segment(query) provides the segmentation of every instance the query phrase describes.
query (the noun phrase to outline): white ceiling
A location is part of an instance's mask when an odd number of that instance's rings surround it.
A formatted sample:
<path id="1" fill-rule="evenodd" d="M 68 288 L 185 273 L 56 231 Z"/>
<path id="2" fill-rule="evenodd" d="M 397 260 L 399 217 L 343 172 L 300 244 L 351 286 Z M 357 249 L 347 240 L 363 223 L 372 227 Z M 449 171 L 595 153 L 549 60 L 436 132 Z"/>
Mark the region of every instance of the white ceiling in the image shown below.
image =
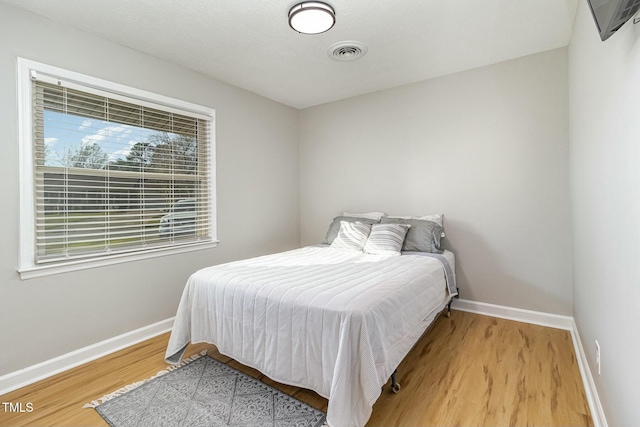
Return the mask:
<path id="1" fill-rule="evenodd" d="M 292 0 L 0 0 L 165 60 L 174 62 L 212 77 L 297 108 L 303 108 L 486 65 L 565 46 L 569 43 L 578 0 L 326 0 L 335 8 L 337 21 L 331 31 L 318 35 L 303 35 L 295 32 L 288 26 L 287 15 L 289 8 L 300 1 Z M 330 59 L 326 51 L 333 43 L 347 40 L 359 41 L 368 47 L 368 54 L 354 62 L 341 62 Z"/>

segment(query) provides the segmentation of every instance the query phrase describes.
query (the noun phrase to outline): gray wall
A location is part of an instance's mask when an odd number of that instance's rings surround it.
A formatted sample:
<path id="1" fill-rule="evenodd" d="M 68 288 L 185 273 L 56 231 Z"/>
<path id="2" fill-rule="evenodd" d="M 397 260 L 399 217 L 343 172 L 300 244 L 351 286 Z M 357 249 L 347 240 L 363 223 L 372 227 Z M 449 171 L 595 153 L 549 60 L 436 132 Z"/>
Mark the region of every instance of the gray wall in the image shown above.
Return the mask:
<path id="1" fill-rule="evenodd" d="M 447 247 L 458 255 L 458 277 L 464 299 L 574 316 L 610 425 L 633 425 L 640 417 L 636 387 L 640 380 L 640 335 L 631 331 L 640 323 L 640 232 L 637 219 L 640 212 L 640 78 L 640 28 L 628 24 L 606 43 L 600 42 L 585 3 L 580 3 L 570 50 L 561 49 L 445 77 L 297 111 L 220 82 L 0 3 L 0 85 L 1 185 L 0 310 L 1 375 L 173 316 L 187 276 L 199 267 L 320 242 L 332 217 L 343 211 L 383 210 L 390 214 L 415 215 L 440 212 L 446 213 Z M 17 274 L 19 195 L 15 60 L 19 56 L 217 109 L 218 226 L 221 244 L 215 249 L 24 281 Z M 599 340 L 603 354 L 602 376 L 594 370 L 593 340 Z"/>
<path id="2" fill-rule="evenodd" d="M 574 316 L 609 426 L 636 426 L 640 419 L 640 393 L 637 388 L 640 383 L 640 285 L 640 71 L 640 27 L 630 22 L 604 43 L 600 41 L 586 2 L 580 2 L 569 50 L 570 130 L 573 256 Z M 596 372 L 594 340 L 599 340 L 602 355 L 601 376 Z"/>
<path id="3" fill-rule="evenodd" d="M 572 311 L 568 133 L 567 50 L 560 49 L 465 72 L 302 110 L 300 114 L 300 187 L 301 241 L 303 245 L 321 242 L 332 217 L 343 211 L 363 211 L 378 210 L 397 215 L 445 214 L 446 246 L 457 255 L 457 272 L 462 298 L 471 300 L 570 316 Z"/>
<path id="4" fill-rule="evenodd" d="M 2 152 L 0 156 L 0 193 L 1 207 L 0 282 L 0 376 L 94 343 L 174 316 L 181 293 L 189 274 L 201 267 L 236 259 L 299 247 L 298 111 L 169 63 L 148 56 L 0 3 L 0 129 Z M 217 177 L 219 246 L 215 249 L 122 264 L 43 278 L 21 281 L 16 270 L 18 263 L 19 182 L 16 92 L 16 60 L 18 56 L 83 73 L 107 80 L 214 108 L 217 116 Z"/>

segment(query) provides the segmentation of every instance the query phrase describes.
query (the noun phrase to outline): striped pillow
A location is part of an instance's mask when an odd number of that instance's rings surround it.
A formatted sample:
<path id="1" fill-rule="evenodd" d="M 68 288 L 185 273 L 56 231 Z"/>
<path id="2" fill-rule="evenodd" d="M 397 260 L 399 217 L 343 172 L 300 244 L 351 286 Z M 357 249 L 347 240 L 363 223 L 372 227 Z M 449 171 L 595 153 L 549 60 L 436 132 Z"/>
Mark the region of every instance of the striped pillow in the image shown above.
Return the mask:
<path id="1" fill-rule="evenodd" d="M 336 237 L 331 244 L 331 248 L 356 251 L 362 251 L 363 248 L 371 231 L 371 225 L 358 222 L 340 221 L 340 228 Z"/>
<path id="2" fill-rule="evenodd" d="M 343 221 L 354 222 L 358 222 L 366 224 L 371 224 L 378 223 L 381 221 L 367 218 L 362 218 L 342 216 L 338 216 L 333 218 L 332 222 L 329 227 L 323 244 L 332 244 L 338 233 L 340 228 L 340 223 Z"/>
<path id="3" fill-rule="evenodd" d="M 407 224 L 374 224 L 368 239 L 364 247 L 364 252 L 371 254 L 384 255 L 400 255 L 403 244 L 407 233 L 411 225 Z"/>

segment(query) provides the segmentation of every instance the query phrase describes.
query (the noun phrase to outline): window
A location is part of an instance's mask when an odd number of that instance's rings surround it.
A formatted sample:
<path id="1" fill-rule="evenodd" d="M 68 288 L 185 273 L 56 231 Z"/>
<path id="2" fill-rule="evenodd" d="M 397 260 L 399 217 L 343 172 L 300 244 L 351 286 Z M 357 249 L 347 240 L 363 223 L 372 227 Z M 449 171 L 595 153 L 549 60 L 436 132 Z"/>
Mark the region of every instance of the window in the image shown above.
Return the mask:
<path id="1" fill-rule="evenodd" d="M 20 271 L 23 278 L 170 253 L 216 246 L 215 214 L 213 122 L 214 110 L 172 99 L 45 65 L 21 59 L 19 63 L 21 151 L 21 242 Z"/>

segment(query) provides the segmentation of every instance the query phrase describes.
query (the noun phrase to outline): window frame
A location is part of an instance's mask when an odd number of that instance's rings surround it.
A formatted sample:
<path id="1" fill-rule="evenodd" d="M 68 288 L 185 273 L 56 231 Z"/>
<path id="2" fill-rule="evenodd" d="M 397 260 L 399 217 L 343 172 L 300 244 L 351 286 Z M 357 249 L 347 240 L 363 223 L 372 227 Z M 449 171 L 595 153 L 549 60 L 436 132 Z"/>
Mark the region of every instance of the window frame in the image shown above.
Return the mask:
<path id="1" fill-rule="evenodd" d="M 17 61 L 18 140 L 19 146 L 20 190 L 20 217 L 19 222 L 20 246 L 17 270 L 23 280 L 38 277 L 164 256 L 217 247 L 216 170 L 215 109 L 142 90 L 19 57 Z M 194 242 L 172 247 L 161 247 L 111 255 L 101 255 L 85 259 L 76 259 L 48 264 L 36 264 L 35 253 L 35 218 L 34 211 L 35 201 L 33 149 L 33 124 L 32 71 L 80 85 L 88 90 L 97 90 L 137 101 L 206 117 L 210 121 L 209 140 L 209 181 L 210 219 L 209 223 L 211 239 L 201 242 Z"/>

